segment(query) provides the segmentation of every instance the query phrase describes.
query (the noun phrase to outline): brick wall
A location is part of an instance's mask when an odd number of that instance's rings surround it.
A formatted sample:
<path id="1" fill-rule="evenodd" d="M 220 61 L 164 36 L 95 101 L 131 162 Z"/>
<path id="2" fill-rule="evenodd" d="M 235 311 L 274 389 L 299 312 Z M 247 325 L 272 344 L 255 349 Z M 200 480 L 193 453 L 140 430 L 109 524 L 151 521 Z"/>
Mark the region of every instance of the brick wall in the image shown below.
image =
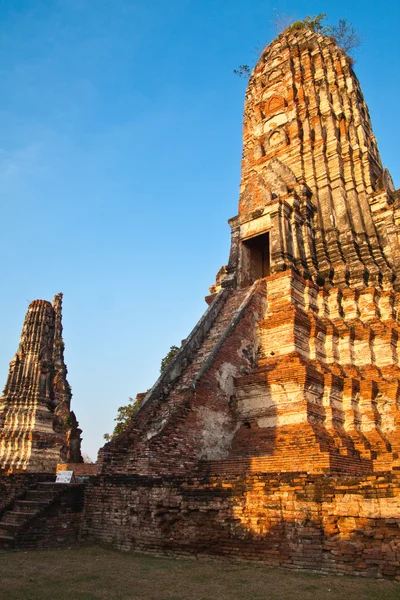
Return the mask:
<path id="1" fill-rule="evenodd" d="M 216 556 L 237 560 L 259 561 L 267 565 L 298 569 L 314 569 L 323 572 L 348 573 L 373 577 L 395 577 L 400 580 L 400 477 L 396 474 L 376 474 L 364 477 L 331 477 L 302 473 L 210 476 L 198 475 L 190 479 L 177 477 L 103 476 L 96 478 L 86 489 L 83 536 L 113 544 L 120 549 L 179 555 Z"/>
<path id="2" fill-rule="evenodd" d="M 97 476 L 99 469 L 98 463 L 63 463 L 57 465 L 56 470 L 56 474 L 60 471 L 73 471 L 75 476 Z"/>

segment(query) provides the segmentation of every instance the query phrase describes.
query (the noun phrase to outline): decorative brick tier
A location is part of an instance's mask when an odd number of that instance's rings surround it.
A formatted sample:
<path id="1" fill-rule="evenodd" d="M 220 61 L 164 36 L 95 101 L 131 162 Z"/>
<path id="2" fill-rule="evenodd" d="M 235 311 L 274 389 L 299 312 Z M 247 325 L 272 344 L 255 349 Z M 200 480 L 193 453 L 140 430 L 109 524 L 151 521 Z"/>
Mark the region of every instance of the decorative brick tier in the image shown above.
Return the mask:
<path id="1" fill-rule="evenodd" d="M 126 431 L 115 441 L 106 445 L 100 454 L 102 472 L 149 475 L 176 474 L 212 470 L 230 473 L 292 471 L 305 470 L 309 472 L 360 474 L 392 469 L 400 465 L 400 434 L 398 340 L 400 328 L 395 307 L 399 299 L 399 293 L 367 288 L 359 291 L 335 288 L 327 290 L 303 279 L 293 271 L 288 270 L 261 280 L 250 288 L 232 290 L 221 307 L 205 338 L 188 360 L 183 347 L 181 356 L 171 368 L 177 371 L 176 379 L 165 386 L 156 385 Z"/>
<path id="2" fill-rule="evenodd" d="M 64 344 L 62 336 L 62 294 L 57 294 L 52 303 L 42 300 L 35 300 L 29 305 L 22 332 L 18 350 L 10 364 L 9 374 L 3 394 L 0 398 L 0 472 L 12 473 L 25 471 L 38 473 L 47 472 L 55 473 L 56 464 L 62 460 L 82 461 L 80 450 L 80 431 L 75 415 L 70 409 L 72 393 L 67 378 L 67 368 L 64 361 Z"/>

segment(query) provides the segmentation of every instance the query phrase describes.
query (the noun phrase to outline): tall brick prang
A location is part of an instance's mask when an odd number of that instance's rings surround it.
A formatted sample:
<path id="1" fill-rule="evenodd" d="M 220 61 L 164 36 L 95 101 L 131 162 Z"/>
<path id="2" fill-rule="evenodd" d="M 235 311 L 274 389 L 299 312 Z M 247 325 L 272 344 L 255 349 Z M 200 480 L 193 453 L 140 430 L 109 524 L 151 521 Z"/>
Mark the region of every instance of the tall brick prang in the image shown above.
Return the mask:
<path id="1" fill-rule="evenodd" d="M 195 468 L 217 472 L 278 471 L 305 470 L 310 473 L 363 473 L 400 467 L 399 355 L 398 344 L 400 330 L 398 314 L 400 270 L 398 228 L 400 197 L 380 159 L 366 105 L 350 61 L 333 39 L 304 28 L 299 31 L 287 30 L 267 47 L 253 71 L 246 94 L 244 117 L 244 144 L 238 217 L 231 218 L 232 242 L 228 265 L 221 268 L 208 300 L 211 306 L 160 380 L 146 396 L 127 432 L 100 453 L 106 471 L 139 473 L 189 472 Z"/>
<path id="2" fill-rule="evenodd" d="M 221 268 L 207 298 L 209 307 L 152 389 L 147 393 L 124 432 L 101 449 L 99 459 L 101 474 L 86 492 L 84 532 L 124 549 L 225 556 L 261 561 L 265 564 L 400 579 L 400 490 L 400 375 L 399 362 L 400 252 L 399 237 L 400 195 L 382 164 L 361 90 L 350 60 L 332 39 L 304 27 L 287 29 L 265 49 L 250 78 L 245 100 L 243 161 L 238 215 L 231 219 L 232 241 L 228 264 Z"/>
<path id="3" fill-rule="evenodd" d="M 303 28 L 300 32 L 285 32 L 267 47 L 252 74 L 246 94 L 244 120 L 242 175 L 239 216 L 230 222 L 237 238 L 242 241 L 260 231 L 270 231 L 271 273 L 291 268 L 320 285 L 359 288 L 378 285 L 399 290 L 400 261 L 398 243 L 399 202 L 390 175 L 382 165 L 366 104 L 350 60 L 330 38 Z M 246 249 L 237 248 L 237 253 L 229 266 L 231 271 L 235 266 L 240 285 L 247 285 Z"/>
<path id="4" fill-rule="evenodd" d="M 81 462 L 80 443 L 80 430 L 74 414 L 70 409 L 71 391 L 67 378 L 67 370 L 64 360 L 64 344 L 62 336 L 62 294 L 57 294 L 52 303 L 42 300 L 35 300 L 29 306 L 23 327 L 19 347 L 10 365 L 9 374 L 3 395 L 0 399 L 0 470 L 7 472 L 27 471 L 32 472 L 55 472 L 57 462 Z"/>

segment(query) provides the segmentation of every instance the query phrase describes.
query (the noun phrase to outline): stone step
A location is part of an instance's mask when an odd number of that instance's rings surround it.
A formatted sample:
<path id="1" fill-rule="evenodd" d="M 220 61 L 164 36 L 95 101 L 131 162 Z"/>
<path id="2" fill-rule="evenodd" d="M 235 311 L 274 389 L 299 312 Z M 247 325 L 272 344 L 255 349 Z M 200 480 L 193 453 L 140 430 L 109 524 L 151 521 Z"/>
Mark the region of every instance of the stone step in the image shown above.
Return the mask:
<path id="1" fill-rule="evenodd" d="M 41 500 L 17 500 L 14 504 L 14 509 L 17 509 L 17 511 L 22 512 L 26 511 L 29 512 L 35 512 L 43 508 L 49 504 L 49 501 Z"/>
<path id="2" fill-rule="evenodd" d="M 11 523 L 21 524 L 35 515 L 37 511 L 26 512 L 11 510 L 4 514 L 2 519 L 0 522 L 0 526 L 3 524 L 7 524 Z"/>
<path id="3" fill-rule="evenodd" d="M 55 494 L 56 494 L 56 491 L 52 489 L 33 489 L 35 490 L 30 490 L 26 493 L 25 498 L 29 500 L 30 499 L 34 500 L 38 498 L 46 498 Z"/>
<path id="4" fill-rule="evenodd" d="M 50 505 L 63 488 L 52 483 L 48 484 L 44 483 L 42 484 L 37 484 L 32 488 L 26 492 L 22 499 L 15 500 L 11 508 L 6 511 L 0 521 L 0 550 L 8 550 L 15 547 L 15 541 L 18 533 L 24 525 L 36 517 L 43 510 Z"/>
<path id="5" fill-rule="evenodd" d="M 237 312 L 248 293 L 247 289 L 230 296 L 227 300 L 212 326 L 207 336 L 204 340 L 202 344 L 198 349 L 191 362 L 182 374 L 177 388 L 190 385 L 194 378 L 215 348 L 231 321 L 233 315 Z"/>
<path id="6" fill-rule="evenodd" d="M 4 523 L 2 520 L 0 523 L 0 536 L 3 535 L 10 536 L 8 535 L 14 536 L 15 532 L 20 528 L 21 524 L 11 523 Z"/>

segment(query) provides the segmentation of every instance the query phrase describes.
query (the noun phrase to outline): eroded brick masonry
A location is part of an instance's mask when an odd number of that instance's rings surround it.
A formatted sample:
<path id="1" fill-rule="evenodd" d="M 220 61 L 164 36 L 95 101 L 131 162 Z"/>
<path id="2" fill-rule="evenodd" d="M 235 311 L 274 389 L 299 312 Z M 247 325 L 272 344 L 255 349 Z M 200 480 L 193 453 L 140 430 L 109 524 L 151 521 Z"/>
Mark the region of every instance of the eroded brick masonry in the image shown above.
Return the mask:
<path id="1" fill-rule="evenodd" d="M 65 461 L 81 462 L 80 445 L 80 430 L 74 414 L 70 409 L 71 398 L 72 394 L 67 379 L 67 370 L 64 360 L 64 343 L 62 337 L 62 294 L 57 294 L 52 303 L 44 300 L 35 300 L 29 305 L 22 331 L 19 347 L 10 364 L 9 374 L 3 394 L 0 398 L 0 474 L 29 472 L 36 473 L 55 473 L 57 463 Z"/>
<path id="2" fill-rule="evenodd" d="M 382 165 L 363 95 L 349 60 L 332 39 L 307 30 L 283 33 L 265 50 L 251 76 L 246 94 L 241 190 L 238 216 L 231 219 L 232 241 L 228 265 L 222 267 L 207 299 L 209 308 L 153 388 L 147 393 L 126 431 L 99 451 L 100 475 L 87 489 L 83 533 L 127 549 L 225 556 L 296 568 L 302 567 L 375 576 L 400 576 L 400 435 L 398 343 L 399 333 L 399 194 Z"/>

